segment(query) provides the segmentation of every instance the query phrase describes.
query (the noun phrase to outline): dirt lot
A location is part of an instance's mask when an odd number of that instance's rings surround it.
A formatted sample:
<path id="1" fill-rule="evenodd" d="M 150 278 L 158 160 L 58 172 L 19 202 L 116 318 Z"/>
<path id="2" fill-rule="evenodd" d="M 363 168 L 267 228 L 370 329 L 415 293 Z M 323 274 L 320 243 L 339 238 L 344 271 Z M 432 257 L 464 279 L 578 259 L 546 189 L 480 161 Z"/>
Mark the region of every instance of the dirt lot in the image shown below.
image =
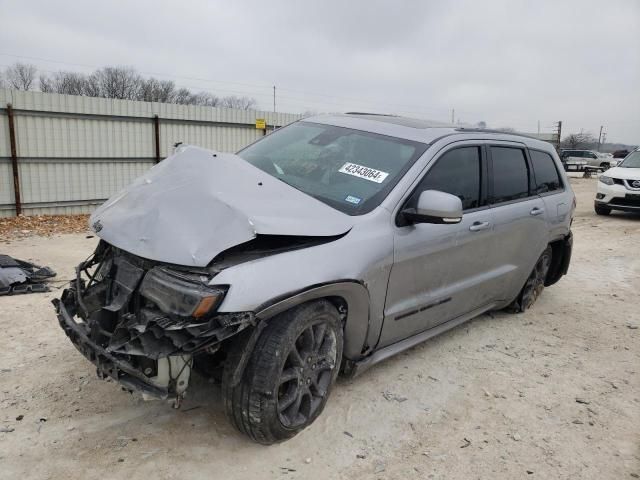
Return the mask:
<path id="1" fill-rule="evenodd" d="M 310 428 L 289 442 L 271 447 L 256 446 L 234 431 L 223 416 L 219 387 L 197 378 L 181 411 L 160 402 L 145 402 L 96 377 L 92 366 L 74 348 L 57 325 L 50 300 L 60 292 L 0 298 L 0 430 L 0 478 L 98 479 L 121 478 L 169 479 L 214 478 L 254 479 L 277 478 L 358 478 L 499 479 L 530 478 L 614 479 L 639 478 L 640 466 L 640 218 L 621 214 L 596 218 L 592 208 L 596 179 L 571 179 L 578 196 L 578 213 L 574 223 L 575 245 L 570 274 L 544 294 L 533 309 L 522 315 L 488 314 L 381 364 L 354 381 L 340 381 L 321 418 Z M 0 246 L 1 252 L 49 265 L 58 271 L 61 279 L 69 278 L 76 263 L 90 253 L 97 240 L 78 234 L 24 238 Z"/>

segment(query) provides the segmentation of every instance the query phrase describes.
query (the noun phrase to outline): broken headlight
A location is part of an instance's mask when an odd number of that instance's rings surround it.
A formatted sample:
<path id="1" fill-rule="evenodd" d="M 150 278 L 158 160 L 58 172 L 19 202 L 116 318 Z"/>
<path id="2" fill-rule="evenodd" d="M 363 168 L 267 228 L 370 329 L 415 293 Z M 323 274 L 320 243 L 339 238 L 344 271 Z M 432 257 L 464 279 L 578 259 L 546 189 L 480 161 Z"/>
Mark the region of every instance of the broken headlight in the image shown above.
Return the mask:
<path id="1" fill-rule="evenodd" d="M 155 303 L 157 307 L 165 313 L 179 316 L 200 318 L 215 310 L 221 302 L 226 292 L 226 287 L 214 286 L 207 286 L 198 275 L 185 274 L 162 267 L 157 267 L 152 269 L 145 275 L 140 288 L 141 295 Z"/>

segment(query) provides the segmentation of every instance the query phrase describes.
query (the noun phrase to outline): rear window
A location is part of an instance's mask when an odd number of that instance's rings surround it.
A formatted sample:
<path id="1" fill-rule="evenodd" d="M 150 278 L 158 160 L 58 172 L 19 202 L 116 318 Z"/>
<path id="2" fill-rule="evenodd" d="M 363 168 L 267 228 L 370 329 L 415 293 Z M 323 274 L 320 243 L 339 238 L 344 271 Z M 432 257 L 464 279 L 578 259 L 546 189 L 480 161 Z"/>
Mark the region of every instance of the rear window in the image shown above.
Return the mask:
<path id="1" fill-rule="evenodd" d="M 491 147 L 493 186 L 492 203 L 499 203 L 529 197 L 529 178 L 526 158 L 523 150 L 518 148 L 496 147 Z"/>
<path id="2" fill-rule="evenodd" d="M 530 154 L 537 188 L 537 193 L 540 194 L 563 189 L 562 188 L 562 183 L 553 158 L 548 154 L 544 152 L 534 150 L 530 150 Z"/>

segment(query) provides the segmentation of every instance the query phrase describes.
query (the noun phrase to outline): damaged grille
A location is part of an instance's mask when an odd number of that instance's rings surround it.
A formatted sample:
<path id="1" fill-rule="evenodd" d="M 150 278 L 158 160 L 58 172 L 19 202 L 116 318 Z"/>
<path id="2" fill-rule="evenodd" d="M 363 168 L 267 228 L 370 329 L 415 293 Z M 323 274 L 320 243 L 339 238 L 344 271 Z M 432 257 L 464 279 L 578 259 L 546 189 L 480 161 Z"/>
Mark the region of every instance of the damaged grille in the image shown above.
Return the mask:
<path id="1" fill-rule="evenodd" d="M 175 355 L 192 354 L 209 349 L 254 323 L 255 317 L 252 312 L 228 313 L 213 313 L 197 318 L 179 315 L 161 310 L 157 303 L 141 294 L 141 286 L 151 271 L 173 272 L 178 280 L 197 291 L 207 288 L 208 275 L 203 271 L 173 271 L 169 266 L 139 258 L 102 242 L 91 257 L 79 266 L 75 285 L 63 293 L 62 301 L 71 313 L 80 317 L 90 339 L 110 353 L 124 356 L 128 360 L 134 360 L 138 356 L 154 359 Z"/>

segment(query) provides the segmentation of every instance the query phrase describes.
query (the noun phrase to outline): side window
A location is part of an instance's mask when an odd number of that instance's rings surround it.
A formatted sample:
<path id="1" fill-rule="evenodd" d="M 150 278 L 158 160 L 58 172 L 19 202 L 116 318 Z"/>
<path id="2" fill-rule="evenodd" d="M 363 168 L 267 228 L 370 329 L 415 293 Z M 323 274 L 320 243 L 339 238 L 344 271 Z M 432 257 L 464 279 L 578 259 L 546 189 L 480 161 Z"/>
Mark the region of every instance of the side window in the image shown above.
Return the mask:
<path id="1" fill-rule="evenodd" d="M 529 197 L 529 180 L 528 169 L 525 155 L 523 150 L 518 148 L 500 147 L 491 147 L 493 187 L 492 203 L 498 203 Z"/>
<path id="2" fill-rule="evenodd" d="M 480 151 L 479 147 L 462 147 L 447 152 L 437 159 L 435 164 L 428 171 L 410 200 L 409 204 L 414 206 L 421 192 L 428 190 L 436 190 L 456 195 L 461 199 L 464 210 L 480 207 L 481 189 L 481 182 Z"/>
<path id="3" fill-rule="evenodd" d="M 562 188 L 562 183 L 553 158 L 548 154 L 540 151 L 530 150 L 530 154 L 537 187 L 537 193 L 539 194 L 563 189 Z"/>

